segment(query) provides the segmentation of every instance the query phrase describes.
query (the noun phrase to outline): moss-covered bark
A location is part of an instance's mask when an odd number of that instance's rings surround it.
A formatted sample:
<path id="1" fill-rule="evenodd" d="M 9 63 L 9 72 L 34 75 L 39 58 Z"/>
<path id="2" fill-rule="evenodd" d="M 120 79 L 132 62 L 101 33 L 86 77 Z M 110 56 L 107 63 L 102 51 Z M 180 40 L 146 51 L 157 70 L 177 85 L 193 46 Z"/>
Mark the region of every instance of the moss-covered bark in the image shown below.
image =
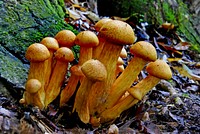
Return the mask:
<path id="1" fill-rule="evenodd" d="M 2 77 L 13 83 L 23 85 L 27 76 L 27 66 L 23 64 L 27 62 L 24 57 L 27 47 L 31 44 L 35 42 L 40 42 L 43 37 L 49 36 L 53 36 L 62 29 L 68 29 L 73 30 L 73 28 L 64 22 L 65 13 L 64 0 L 0 0 L 0 45 L 0 77 Z"/>

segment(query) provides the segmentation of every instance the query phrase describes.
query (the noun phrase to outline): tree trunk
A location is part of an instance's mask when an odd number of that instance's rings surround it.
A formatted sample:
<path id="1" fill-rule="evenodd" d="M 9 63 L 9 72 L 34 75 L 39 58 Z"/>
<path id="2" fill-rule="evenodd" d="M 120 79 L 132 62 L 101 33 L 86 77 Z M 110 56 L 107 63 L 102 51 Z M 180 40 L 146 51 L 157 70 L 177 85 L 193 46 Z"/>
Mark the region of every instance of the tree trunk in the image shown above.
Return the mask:
<path id="1" fill-rule="evenodd" d="M 22 87 L 26 81 L 28 69 L 28 63 L 24 57 L 27 47 L 33 43 L 40 42 L 43 37 L 49 36 L 53 36 L 62 29 L 74 29 L 68 25 L 64 21 L 64 17 L 66 16 L 65 11 L 65 5 L 64 0 L 0 0 L 0 45 L 0 81 L 4 83 L 7 82 L 18 87 Z"/>

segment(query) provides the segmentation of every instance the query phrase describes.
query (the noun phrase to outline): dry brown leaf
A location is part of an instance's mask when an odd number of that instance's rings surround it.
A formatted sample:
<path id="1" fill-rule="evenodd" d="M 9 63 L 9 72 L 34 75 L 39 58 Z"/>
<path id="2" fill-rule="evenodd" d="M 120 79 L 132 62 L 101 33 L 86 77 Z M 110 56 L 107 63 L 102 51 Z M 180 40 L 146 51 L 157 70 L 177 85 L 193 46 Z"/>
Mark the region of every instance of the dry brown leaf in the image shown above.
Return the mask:
<path id="1" fill-rule="evenodd" d="M 188 50 L 191 45 L 190 43 L 186 42 L 181 42 L 179 43 L 175 46 L 173 47 L 177 50 Z"/>

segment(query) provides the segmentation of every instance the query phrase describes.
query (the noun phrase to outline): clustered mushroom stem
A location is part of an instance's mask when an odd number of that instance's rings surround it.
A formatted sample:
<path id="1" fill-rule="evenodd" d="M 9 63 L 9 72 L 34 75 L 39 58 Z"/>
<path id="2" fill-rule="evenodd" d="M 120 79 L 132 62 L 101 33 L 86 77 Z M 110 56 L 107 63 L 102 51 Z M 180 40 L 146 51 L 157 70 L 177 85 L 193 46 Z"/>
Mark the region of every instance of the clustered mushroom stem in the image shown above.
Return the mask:
<path id="1" fill-rule="evenodd" d="M 51 77 L 50 81 L 46 90 L 46 96 L 45 103 L 45 107 L 47 107 L 49 103 L 50 103 L 57 97 L 60 92 L 60 89 L 65 78 L 65 76 L 67 72 L 68 65 L 67 63 L 63 64 L 62 62 L 58 61 L 57 61 L 53 71 Z"/>
<path id="2" fill-rule="evenodd" d="M 105 40 L 105 39 L 98 37 L 99 41 L 99 45 L 93 48 L 93 53 L 92 58 L 94 59 L 98 59 L 100 54 L 102 51 L 104 46 Z"/>
<path id="3" fill-rule="evenodd" d="M 60 100 L 60 107 L 62 107 L 67 101 L 68 103 L 68 101 L 74 93 L 76 90 L 76 88 L 80 78 L 80 76 L 76 76 L 75 74 L 71 74 L 71 75 L 67 84 L 65 88 L 61 91 Z"/>
<path id="4" fill-rule="evenodd" d="M 38 79 L 41 83 L 42 86 L 41 87 L 36 94 L 34 94 L 32 98 L 33 98 L 33 105 L 37 106 L 41 109 L 45 108 L 44 107 L 45 93 L 44 84 L 45 86 L 45 75 L 44 70 L 46 70 L 47 66 L 47 61 L 43 61 L 45 62 L 43 64 L 39 63 L 30 63 L 30 68 L 29 72 L 30 72 L 28 76 L 28 80 L 32 78 L 34 78 Z M 34 72 L 35 70 L 35 74 Z"/>
<path id="5" fill-rule="evenodd" d="M 58 49 L 55 54 L 56 62 L 55 66 L 52 73 L 49 84 L 46 90 L 46 96 L 45 103 L 45 107 L 47 107 L 49 103 L 50 103 L 59 95 L 61 87 L 66 75 L 68 68 L 69 61 L 70 62 L 74 60 L 74 56 L 72 51 L 68 48 L 66 47 L 62 47 Z"/>
<path id="6" fill-rule="evenodd" d="M 77 92 L 74 104 L 73 112 L 75 109 L 78 114 L 81 121 L 85 123 L 89 123 L 90 117 L 89 109 L 88 104 L 87 96 L 89 95 L 90 90 L 93 83 L 90 81 L 86 79 L 88 78 L 84 78 L 81 85 L 80 86 Z"/>
<path id="7" fill-rule="evenodd" d="M 101 62 L 97 60 L 92 59 L 87 61 L 81 66 L 81 69 L 83 73 L 85 76 L 78 90 L 75 98 L 74 109 L 75 110 L 77 111 L 80 119 L 85 123 L 89 123 L 90 119 L 90 114 L 88 104 L 88 98 L 87 100 L 88 95 L 90 95 L 92 85 L 98 81 L 103 81 L 105 80 L 107 76 L 107 72 L 105 67 Z"/>
<path id="8" fill-rule="evenodd" d="M 51 73 L 52 73 L 54 62 L 53 63 L 54 58 L 53 60 L 54 53 L 59 47 L 59 45 L 56 39 L 52 37 L 45 37 L 45 39 L 44 37 L 40 43 L 44 45 L 48 48 L 50 55 L 50 56 L 47 60 L 47 67 L 45 71 L 44 69 L 45 75 L 45 82 L 44 89 L 46 90 L 49 83 Z"/>
<path id="9" fill-rule="evenodd" d="M 80 54 L 78 63 L 80 66 L 85 62 L 91 59 L 92 59 L 92 48 L 86 48 L 80 47 Z"/>
<path id="10" fill-rule="evenodd" d="M 100 116 L 101 122 L 102 123 L 112 120 L 116 118 L 125 110 L 126 110 L 131 107 L 144 97 L 145 94 L 149 92 L 152 88 L 156 86 L 161 79 L 169 79 L 173 76 L 169 67 L 164 61 L 160 60 L 156 60 L 155 62 L 152 62 L 147 65 L 146 69 L 148 73 L 149 73 L 147 77 L 140 81 L 139 83 L 132 87 L 128 89 L 127 89 L 130 93 L 128 96 L 121 101 L 120 101 L 112 107 L 102 112 Z"/>
<path id="11" fill-rule="evenodd" d="M 121 74 L 115 81 L 112 86 L 110 90 L 109 95 L 106 100 L 106 103 L 105 103 L 99 107 L 99 113 L 100 113 L 105 110 L 105 109 L 110 108 L 116 104 L 117 102 L 123 95 L 126 91 L 133 83 L 139 74 L 142 69 L 143 69 L 147 62 L 148 61 L 141 59 L 143 58 L 135 57 L 130 61 L 130 63 L 129 64 Z"/>
<path id="12" fill-rule="evenodd" d="M 106 99 L 108 96 L 109 90 L 112 84 L 115 79 L 115 74 L 117 62 L 117 60 L 119 56 L 120 52 L 122 48 L 122 46 L 113 44 L 114 43 L 108 42 L 106 40 L 105 44 L 106 44 L 103 49 L 100 56 L 99 56 L 98 60 L 105 65 L 107 72 L 107 76 L 106 80 L 102 82 L 98 82 L 93 85 L 89 97 L 88 95 L 89 104 L 89 108 L 92 116 L 94 114 L 98 108 L 98 107 L 104 103 L 105 103 Z M 92 101 L 95 100 L 97 101 Z"/>
<path id="13" fill-rule="evenodd" d="M 108 109 L 107 109 L 101 113 L 100 118 L 100 123 L 105 123 L 111 121 L 112 121 L 118 117 L 119 117 L 121 113 L 125 110 L 126 110 L 134 105 L 140 101 L 134 98 L 132 97 L 134 96 L 128 95 L 128 96 L 118 103 L 112 107 Z"/>
<path id="14" fill-rule="evenodd" d="M 142 99 L 146 93 L 147 93 L 155 86 L 159 83 L 160 79 L 150 75 L 147 76 L 147 77 L 143 79 L 143 80 L 133 87 L 128 89 L 127 91 L 131 94 L 129 95 L 132 95 L 135 99 L 142 100 Z"/>

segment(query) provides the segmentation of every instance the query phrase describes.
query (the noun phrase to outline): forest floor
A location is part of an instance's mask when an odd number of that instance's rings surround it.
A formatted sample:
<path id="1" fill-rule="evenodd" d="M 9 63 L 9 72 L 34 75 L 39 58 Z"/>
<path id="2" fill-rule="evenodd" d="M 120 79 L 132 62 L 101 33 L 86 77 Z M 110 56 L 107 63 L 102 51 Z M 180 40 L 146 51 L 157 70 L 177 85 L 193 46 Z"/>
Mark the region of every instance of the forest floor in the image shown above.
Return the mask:
<path id="1" fill-rule="evenodd" d="M 169 81 L 163 80 L 144 97 L 143 100 L 131 108 L 123 112 L 119 118 L 109 124 L 105 124 L 98 128 L 93 128 L 89 125 L 86 125 L 80 122 L 76 113 L 71 113 L 73 104 L 69 105 L 58 110 L 54 104 L 54 103 L 45 111 L 41 111 L 34 107 L 24 107 L 18 103 L 15 97 L 11 96 L 0 95 L 0 133 L 18 133 L 22 134 L 33 133 L 72 133 L 76 134 L 81 133 L 93 134 L 111 133 L 111 129 L 117 130 L 118 128 L 120 134 L 148 133 L 152 134 L 171 133 L 200 133 L 200 61 L 199 63 L 200 55 L 190 49 L 191 44 L 177 34 L 176 28 L 170 28 L 174 24 L 170 24 L 166 29 L 165 25 L 159 26 L 152 25 L 145 22 L 140 23 L 128 18 L 113 17 L 113 19 L 118 19 L 123 20 L 130 24 L 133 28 L 137 37 L 137 41 L 144 40 L 153 44 L 158 52 L 158 58 L 165 60 L 169 65 L 173 73 L 173 78 Z M 88 30 L 94 31 L 94 23 L 87 17 L 78 17 L 73 14 L 70 19 L 66 17 L 66 21 L 79 31 Z M 128 53 L 128 58 L 124 59 L 126 65 L 132 56 L 129 52 L 129 48 L 127 45 L 126 49 Z M 146 75 L 146 73 L 143 69 L 138 79 L 143 79 Z M 76 13 L 75 10 L 71 10 L 71 13 Z M 6 88 L 1 85 L 0 83 L 0 88 Z M 96 19 L 95 15 L 92 19 Z"/>

